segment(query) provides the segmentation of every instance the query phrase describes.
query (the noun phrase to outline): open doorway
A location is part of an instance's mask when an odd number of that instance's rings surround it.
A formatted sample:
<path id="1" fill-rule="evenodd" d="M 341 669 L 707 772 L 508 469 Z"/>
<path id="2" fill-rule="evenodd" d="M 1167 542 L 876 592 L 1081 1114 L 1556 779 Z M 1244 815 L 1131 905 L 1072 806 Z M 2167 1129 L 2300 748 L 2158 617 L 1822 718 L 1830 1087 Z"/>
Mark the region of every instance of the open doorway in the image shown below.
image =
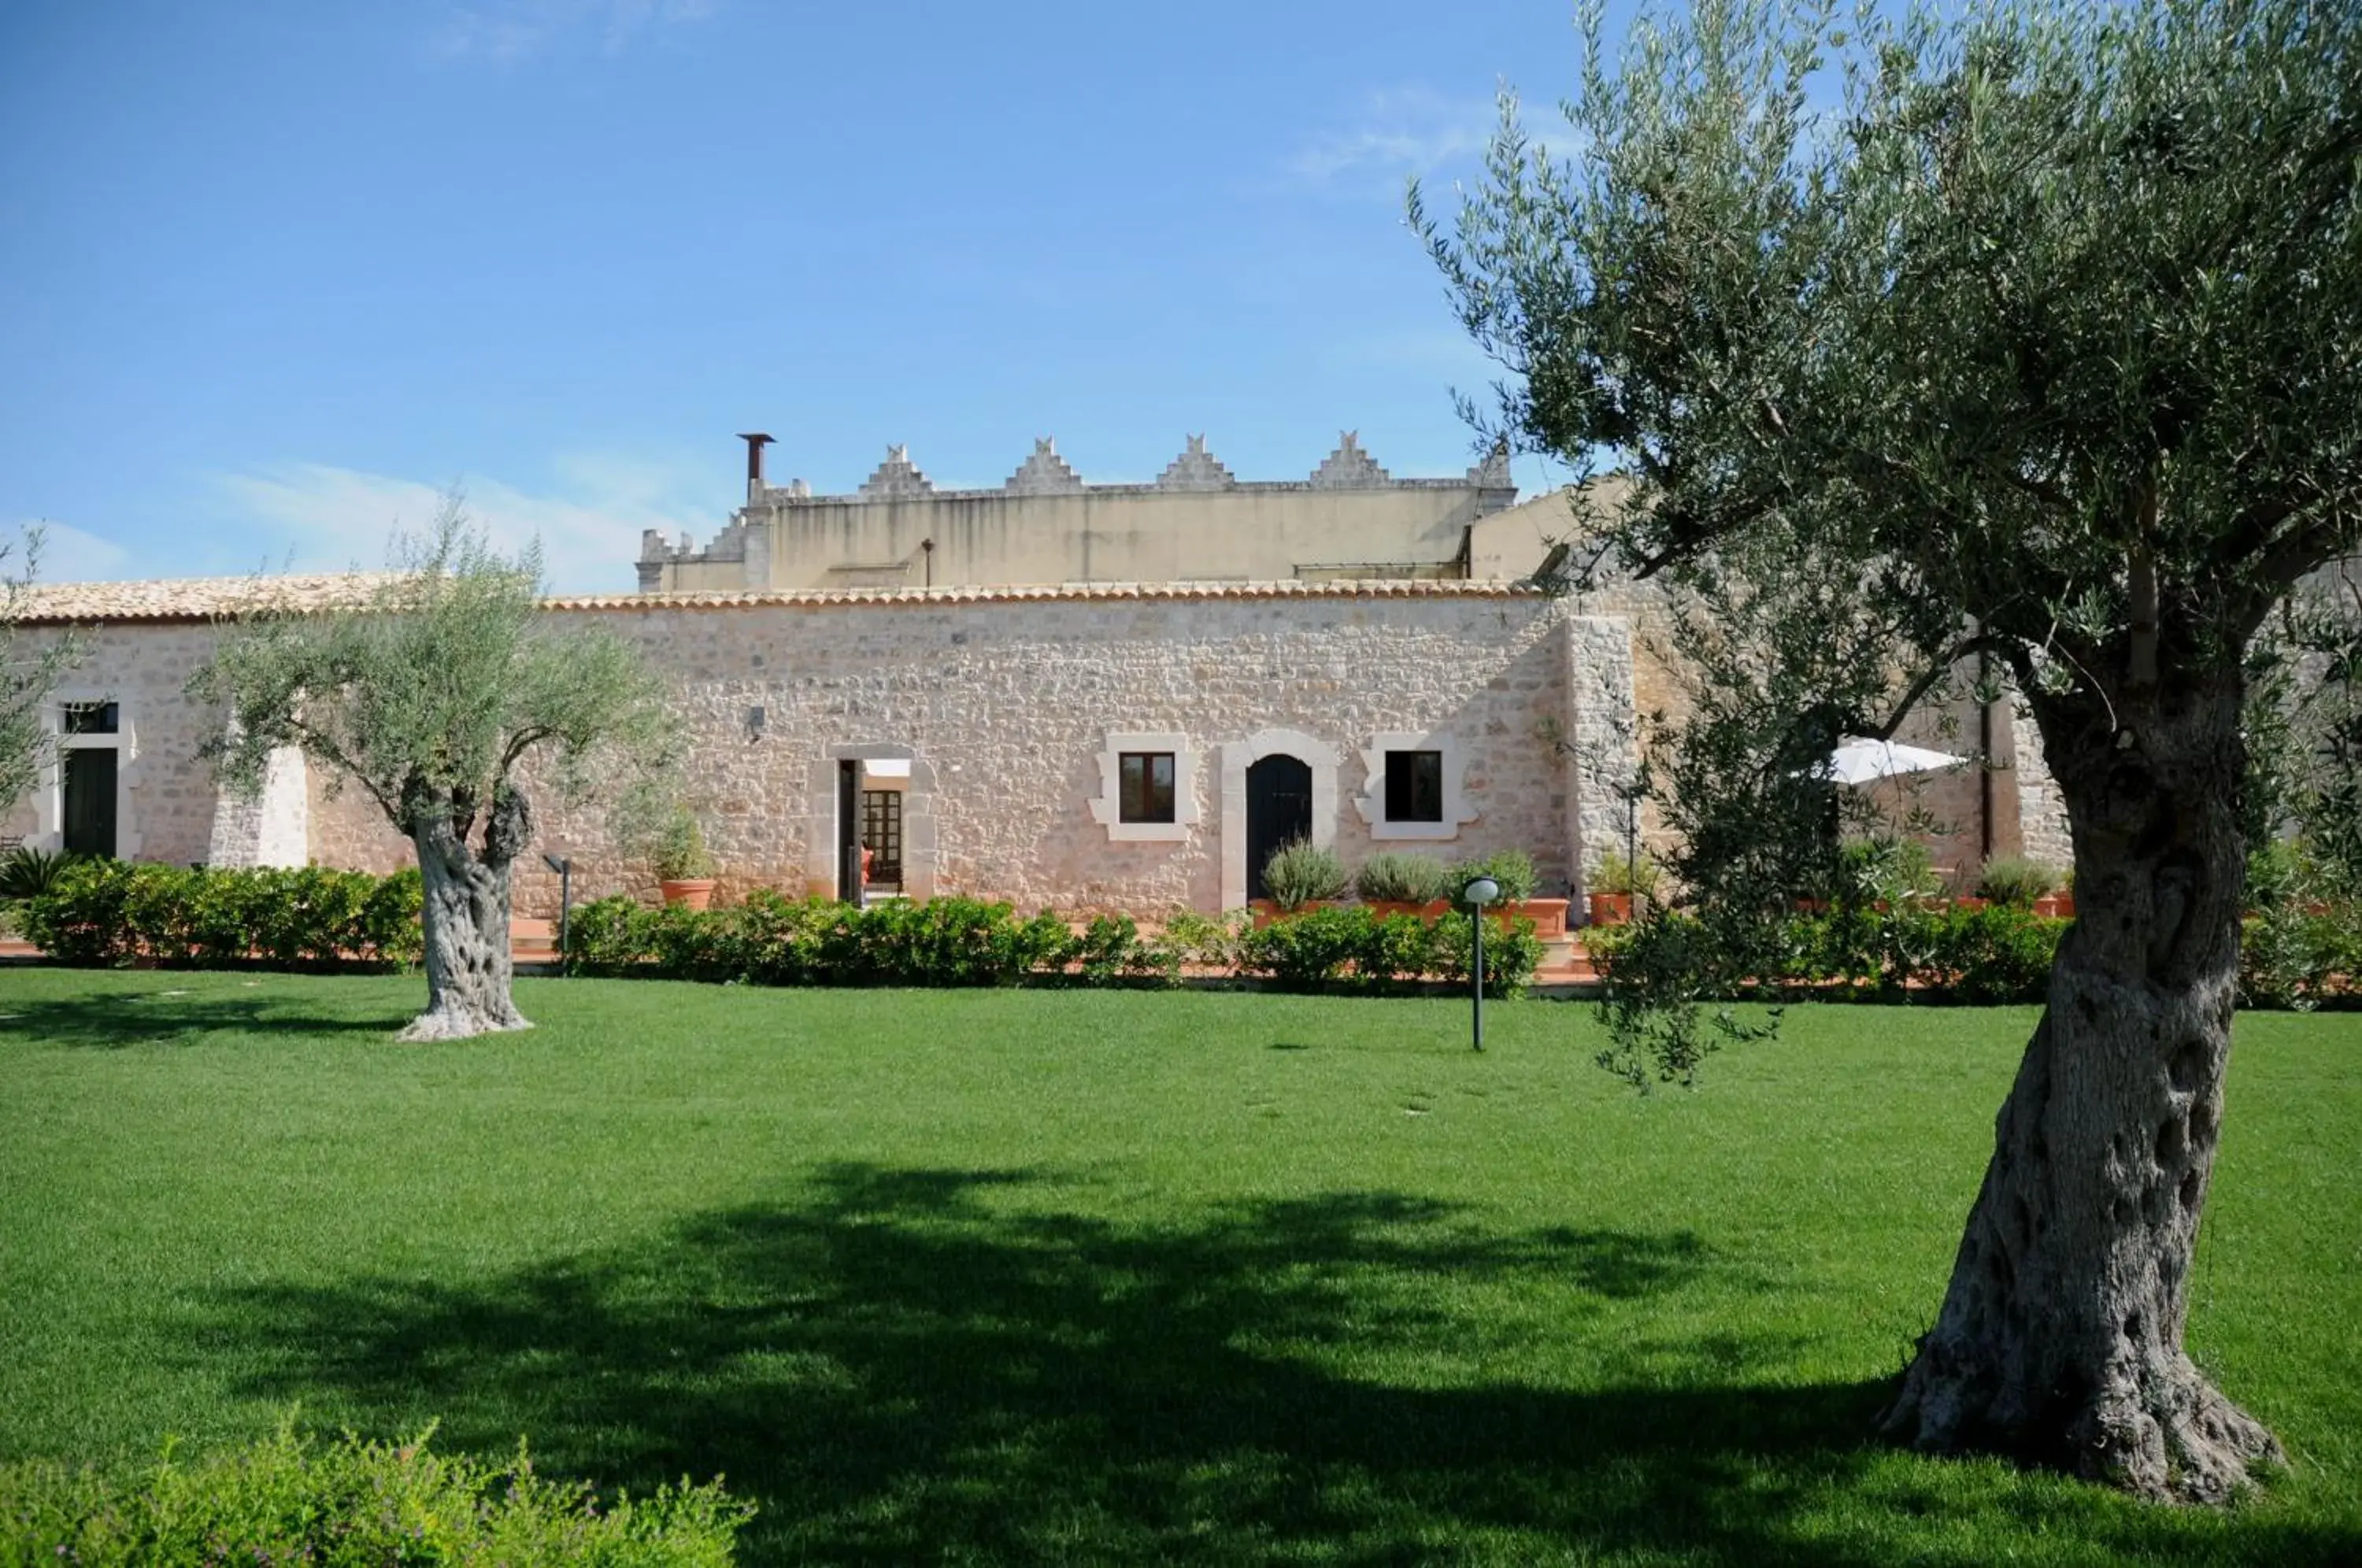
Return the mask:
<path id="1" fill-rule="evenodd" d="M 908 772 L 897 777 L 884 772 L 878 764 L 865 768 L 860 801 L 862 845 L 868 858 L 867 889 L 874 897 L 900 897 L 904 892 L 903 845 L 904 836 L 903 812 Z"/>
<path id="2" fill-rule="evenodd" d="M 933 807 L 934 767 L 905 746 L 891 743 L 853 743 L 831 746 L 825 759 L 814 761 L 811 835 L 807 841 L 807 886 L 813 895 L 852 902 L 906 897 L 922 902 L 934 895 L 938 834 Z"/>

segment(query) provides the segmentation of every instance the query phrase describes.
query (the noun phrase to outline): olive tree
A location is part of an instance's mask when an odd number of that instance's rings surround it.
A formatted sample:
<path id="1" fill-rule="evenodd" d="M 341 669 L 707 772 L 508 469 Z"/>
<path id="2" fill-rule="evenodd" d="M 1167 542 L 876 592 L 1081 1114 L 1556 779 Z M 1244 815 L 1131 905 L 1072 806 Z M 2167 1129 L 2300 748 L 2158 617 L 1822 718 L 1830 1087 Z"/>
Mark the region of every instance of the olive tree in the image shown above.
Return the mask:
<path id="1" fill-rule="evenodd" d="M 1885 734 L 1949 672 L 1986 659 L 2028 704 L 2072 828 L 2079 919 L 2062 944 L 1941 1304 L 1883 1419 L 1892 1433 L 1931 1451 L 1983 1446 L 2061 1463 L 2153 1497 L 2224 1498 L 2276 1442 L 2196 1370 L 2182 1346 L 2194 1243 L 2223 1121 L 2242 907 L 2245 656 L 2294 585 L 2362 544 L 2362 11 L 2345 0 L 2136 0 L 2072 8 L 1975 0 L 1959 16 L 1786 9 L 1764 0 L 1697 0 L 1684 19 L 1644 14 L 1612 55 L 1592 6 L 1567 138 L 1538 147 L 1508 104 L 1481 181 L 1449 226 L 1411 206 L 1465 325 L 1504 367 L 1497 424 L 1526 447 L 1629 474 L 1628 503 L 1593 503 L 1584 523 L 1614 563 L 1711 596 L 1748 580 L 1782 708 L 1725 722 L 1721 765 L 1690 769 L 1689 827 L 1726 833 L 1833 731 Z M 1849 647 L 1843 678 L 1815 679 L 1835 615 Z M 1809 812 L 1760 811 L 1744 833 L 1794 834 Z"/>
<path id="2" fill-rule="evenodd" d="M 511 867 L 533 839 L 534 817 L 522 770 L 569 803 L 600 797 L 625 804 L 658 789 L 678 752 L 678 729 L 662 684 L 626 641 L 601 630 L 557 630 L 541 606 L 538 551 L 510 560 L 495 553 L 453 498 L 426 536 L 397 547 L 398 569 L 354 605 L 317 612 L 265 612 L 229 624 L 212 660 L 190 679 L 191 695 L 225 705 L 228 723 L 209 750 L 226 786 L 252 793 L 273 749 L 292 745 L 330 771 L 331 787 L 358 786 L 414 846 L 423 878 L 427 1010 L 403 1032 L 408 1040 L 450 1039 L 530 1026 L 512 1000 Z"/>
<path id="3" fill-rule="evenodd" d="M 17 540 L 0 541 L 0 811 L 15 805 L 30 792 L 55 755 L 56 737 L 47 709 L 58 679 L 85 657 L 82 638 L 71 628 L 40 639 L 26 639 L 21 624 L 34 606 L 34 590 L 43 543 L 43 530 L 37 525 L 28 527 Z"/>

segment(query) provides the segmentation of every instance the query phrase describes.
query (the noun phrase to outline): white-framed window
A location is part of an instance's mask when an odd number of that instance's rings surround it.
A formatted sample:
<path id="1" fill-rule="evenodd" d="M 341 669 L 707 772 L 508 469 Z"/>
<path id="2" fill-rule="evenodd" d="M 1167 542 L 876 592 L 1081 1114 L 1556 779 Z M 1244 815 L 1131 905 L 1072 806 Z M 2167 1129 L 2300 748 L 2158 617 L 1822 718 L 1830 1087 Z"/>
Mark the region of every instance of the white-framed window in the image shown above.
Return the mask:
<path id="1" fill-rule="evenodd" d="M 1188 840 L 1199 816 L 1196 787 L 1198 756 L 1186 735 L 1172 733 L 1109 732 L 1098 758 L 1101 793 L 1088 803 L 1093 819 L 1105 828 L 1110 842 L 1176 842 Z"/>
<path id="2" fill-rule="evenodd" d="M 1456 838 L 1462 826 L 1477 820 L 1478 813 L 1464 799 L 1462 778 L 1465 765 L 1457 741 L 1445 732 L 1379 732 L 1362 751 L 1367 782 L 1355 804 L 1374 840 L 1438 841 Z"/>
<path id="3" fill-rule="evenodd" d="M 37 832 L 42 845 L 74 853 L 131 857 L 140 845 L 132 807 L 132 767 L 138 756 L 137 738 L 128 710 L 114 693 L 94 689 L 66 688 L 53 693 L 47 703 L 46 724 L 54 739 L 55 753 L 36 792 Z"/>

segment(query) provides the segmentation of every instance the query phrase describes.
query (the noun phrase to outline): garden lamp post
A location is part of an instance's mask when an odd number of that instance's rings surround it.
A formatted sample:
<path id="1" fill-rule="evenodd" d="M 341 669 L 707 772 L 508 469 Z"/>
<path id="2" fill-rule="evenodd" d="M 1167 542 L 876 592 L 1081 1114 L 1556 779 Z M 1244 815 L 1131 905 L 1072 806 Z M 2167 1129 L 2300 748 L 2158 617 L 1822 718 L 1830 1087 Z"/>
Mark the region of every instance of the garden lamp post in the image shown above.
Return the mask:
<path id="1" fill-rule="evenodd" d="M 548 868 L 559 875 L 561 882 L 561 906 L 557 947 L 560 977 L 566 975 L 570 916 L 570 857 L 557 857 L 545 852 L 542 856 Z"/>
<path id="2" fill-rule="evenodd" d="M 1472 954 L 1473 1049 L 1481 1053 L 1483 1049 L 1483 1015 L 1484 973 L 1483 933 L 1485 907 L 1501 897 L 1498 882 L 1490 878 L 1481 877 L 1468 882 L 1462 894 L 1472 907 Z"/>

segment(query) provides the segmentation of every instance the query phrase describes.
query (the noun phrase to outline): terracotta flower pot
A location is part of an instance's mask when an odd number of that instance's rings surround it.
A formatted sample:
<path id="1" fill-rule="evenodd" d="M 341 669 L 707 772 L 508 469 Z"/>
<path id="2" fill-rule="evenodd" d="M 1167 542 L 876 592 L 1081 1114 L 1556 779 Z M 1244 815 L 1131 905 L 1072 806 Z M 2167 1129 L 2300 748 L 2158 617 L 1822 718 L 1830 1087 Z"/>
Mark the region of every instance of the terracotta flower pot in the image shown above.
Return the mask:
<path id="1" fill-rule="evenodd" d="M 1365 905 L 1374 918 L 1382 919 L 1392 916 L 1406 915 L 1431 918 L 1439 906 L 1434 904 L 1423 904 L 1396 900 L 1366 900 Z"/>
<path id="2" fill-rule="evenodd" d="M 1619 925 L 1630 922 L 1632 911 L 1632 895 L 1628 893 L 1592 892 L 1588 896 L 1590 923 L 1596 925 Z"/>
<path id="3" fill-rule="evenodd" d="M 2072 893 L 2062 893 L 2037 899 L 2033 906 L 2036 915 L 2052 918 L 2073 918 L 2075 913 Z"/>
<path id="4" fill-rule="evenodd" d="M 1275 920 L 1336 906 L 1336 900 L 1308 900 L 1293 910 L 1283 911 L 1274 900 L 1254 900 L 1250 902 L 1253 926 L 1258 929 L 1269 925 Z"/>
<path id="5" fill-rule="evenodd" d="M 665 904 L 684 906 L 693 911 L 708 910 L 716 883 L 712 878 L 660 880 L 660 890 Z"/>
<path id="6" fill-rule="evenodd" d="M 1987 899 L 1970 896 L 1955 899 L 1951 902 L 1953 908 L 1964 911 L 1981 911 L 1989 907 L 1990 902 Z"/>
<path id="7" fill-rule="evenodd" d="M 1536 935 L 1545 938 L 1564 935 L 1570 900 L 1562 899 L 1532 899 L 1503 906 L 1497 914 L 1505 924 L 1520 918 L 1534 922 Z M 1628 894 L 1627 914 L 1628 919 Z"/>

